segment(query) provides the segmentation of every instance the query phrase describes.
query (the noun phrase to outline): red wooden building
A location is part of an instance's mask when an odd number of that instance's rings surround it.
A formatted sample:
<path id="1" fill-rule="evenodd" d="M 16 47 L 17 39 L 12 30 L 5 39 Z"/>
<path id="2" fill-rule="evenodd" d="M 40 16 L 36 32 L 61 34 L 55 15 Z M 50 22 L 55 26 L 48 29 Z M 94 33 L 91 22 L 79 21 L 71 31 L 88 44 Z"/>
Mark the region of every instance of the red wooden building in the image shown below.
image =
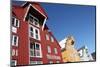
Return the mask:
<path id="1" fill-rule="evenodd" d="M 60 63 L 62 62 L 61 53 L 61 48 L 59 44 L 55 38 L 52 33 L 49 29 L 45 23 L 46 23 L 46 20 L 48 20 L 48 17 L 44 10 L 39 3 L 35 2 L 27 2 L 22 5 L 18 6 L 19 5 L 12 5 L 12 21 L 11 25 L 12 23 L 11 29 L 12 27 L 11 33 L 12 31 L 11 38 L 11 46 L 12 44 L 11 51 L 11 65 L 26 65 L 41 64 L 56 63 Z"/>

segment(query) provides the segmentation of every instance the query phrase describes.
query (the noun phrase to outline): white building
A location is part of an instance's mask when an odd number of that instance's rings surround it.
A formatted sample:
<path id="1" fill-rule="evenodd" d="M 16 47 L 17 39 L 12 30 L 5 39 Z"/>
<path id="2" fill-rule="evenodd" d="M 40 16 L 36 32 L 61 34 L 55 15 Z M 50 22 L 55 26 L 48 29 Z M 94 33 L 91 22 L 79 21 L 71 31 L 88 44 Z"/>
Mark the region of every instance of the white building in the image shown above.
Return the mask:
<path id="1" fill-rule="evenodd" d="M 80 61 L 92 61 L 93 59 L 91 55 L 88 51 L 88 50 L 87 46 L 84 46 L 79 49 L 78 50 L 78 51 L 80 57 Z"/>
<path id="2" fill-rule="evenodd" d="M 65 45 L 67 38 L 64 38 L 64 39 L 59 42 L 59 43 L 61 47 L 61 49 L 65 48 Z"/>

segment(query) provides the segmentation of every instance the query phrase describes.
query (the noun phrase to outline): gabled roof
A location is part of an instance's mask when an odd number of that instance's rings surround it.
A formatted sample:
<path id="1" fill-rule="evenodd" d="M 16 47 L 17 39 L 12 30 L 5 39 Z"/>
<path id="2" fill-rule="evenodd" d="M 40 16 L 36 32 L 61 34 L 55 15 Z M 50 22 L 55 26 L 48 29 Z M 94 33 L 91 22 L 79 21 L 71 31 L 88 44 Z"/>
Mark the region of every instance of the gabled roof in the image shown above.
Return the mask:
<path id="1" fill-rule="evenodd" d="M 30 4 L 35 7 L 39 12 L 40 10 L 40 14 L 41 13 L 46 17 L 48 17 L 45 11 L 38 2 L 24 2 L 26 3 L 22 4 L 23 9 L 24 8 L 28 6 Z"/>

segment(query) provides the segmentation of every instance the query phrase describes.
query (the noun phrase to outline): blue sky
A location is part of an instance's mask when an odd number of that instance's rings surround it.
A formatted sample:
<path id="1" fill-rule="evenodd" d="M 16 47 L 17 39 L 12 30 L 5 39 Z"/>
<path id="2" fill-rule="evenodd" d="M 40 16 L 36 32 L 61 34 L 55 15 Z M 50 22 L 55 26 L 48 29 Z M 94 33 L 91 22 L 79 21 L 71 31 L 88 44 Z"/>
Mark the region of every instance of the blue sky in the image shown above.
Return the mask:
<path id="1" fill-rule="evenodd" d="M 47 24 L 50 29 L 53 33 L 57 40 L 60 41 L 69 35 L 71 35 L 75 37 L 75 46 L 77 49 L 85 45 L 88 47 L 90 53 L 94 51 L 95 51 L 95 6 L 85 6 L 66 4 L 67 5 L 63 4 L 55 4 L 45 3 L 41 3 L 42 6 L 45 10 L 48 16 L 48 19 L 46 24 Z"/>
<path id="2" fill-rule="evenodd" d="M 64 4 L 56 4 L 52 3 L 54 4 L 46 3 L 40 3 L 45 10 L 48 16 L 48 19 L 46 23 L 50 29 L 53 33 L 57 40 L 60 41 L 69 35 L 71 35 L 75 37 L 75 46 L 77 49 L 85 45 L 88 47 L 90 53 L 94 51 L 95 51 L 95 6 L 84 6 L 80 5 Z M 17 4 L 21 4 L 23 2 L 19 3 L 17 1 Z"/>

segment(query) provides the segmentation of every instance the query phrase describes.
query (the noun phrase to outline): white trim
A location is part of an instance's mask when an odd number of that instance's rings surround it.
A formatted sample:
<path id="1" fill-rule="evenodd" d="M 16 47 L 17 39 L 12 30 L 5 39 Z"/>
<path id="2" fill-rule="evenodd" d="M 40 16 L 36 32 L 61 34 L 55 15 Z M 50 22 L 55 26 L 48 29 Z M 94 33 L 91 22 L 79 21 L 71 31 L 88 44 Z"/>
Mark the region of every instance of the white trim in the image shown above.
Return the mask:
<path id="1" fill-rule="evenodd" d="M 27 2 L 26 2 L 21 5 L 23 7 Z"/>
<path id="2" fill-rule="evenodd" d="M 31 5 L 29 5 L 25 14 L 24 17 L 23 21 L 25 21 L 25 19 L 29 10 Z"/>
<path id="3" fill-rule="evenodd" d="M 47 18 L 45 18 L 43 23 L 42 30 L 43 31 Z"/>

